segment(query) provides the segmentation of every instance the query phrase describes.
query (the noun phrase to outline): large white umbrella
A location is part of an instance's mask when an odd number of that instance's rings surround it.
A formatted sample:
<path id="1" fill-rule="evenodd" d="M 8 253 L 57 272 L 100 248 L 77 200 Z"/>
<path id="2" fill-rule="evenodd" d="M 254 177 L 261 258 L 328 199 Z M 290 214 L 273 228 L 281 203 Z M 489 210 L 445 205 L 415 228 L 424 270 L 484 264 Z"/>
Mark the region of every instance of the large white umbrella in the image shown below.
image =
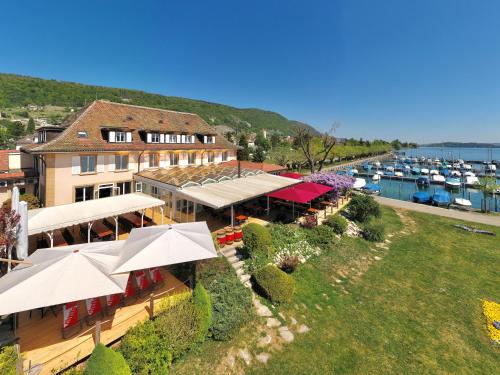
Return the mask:
<path id="1" fill-rule="evenodd" d="M 127 272 L 161 266 L 217 257 L 217 253 L 213 241 L 211 234 L 207 226 L 206 222 L 194 222 L 146 227 L 148 228 L 133 229 L 122 250 L 122 254 L 114 273 Z"/>
<path id="2" fill-rule="evenodd" d="M 86 244 L 80 244 L 55 248 L 39 249 L 25 260 L 32 264 L 21 264 L 0 279 L 0 315 L 8 314 L 43 307 L 112 294 L 124 292 L 130 274 L 121 274 L 109 275 L 115 267 L 124 241 L 109 241 Z"/>
<path id="3" fill-rule="evenodd" d="M 25 259 L 28 255 L 28 204 L 24 201 L 19 202 L 18 212 L 20 216 L 19 226 L 17 231 L 16 252 L 18 259 Z"/>
<path id="4" fill-rule="evenodd" d="M 18 212 L 19 204 L 19 196 L 20 198 L 19 190 L 17 186 L 14 186 L 12 190 L 11 201 L 11 210 L 17 212 Z"/>

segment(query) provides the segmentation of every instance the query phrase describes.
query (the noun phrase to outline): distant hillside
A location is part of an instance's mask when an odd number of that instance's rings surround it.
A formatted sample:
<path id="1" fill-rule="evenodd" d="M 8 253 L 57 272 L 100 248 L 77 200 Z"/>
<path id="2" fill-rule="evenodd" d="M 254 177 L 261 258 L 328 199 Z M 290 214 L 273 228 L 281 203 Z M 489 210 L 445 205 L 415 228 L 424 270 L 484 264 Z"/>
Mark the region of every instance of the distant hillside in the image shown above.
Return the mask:
<path id="1" fill-rule="evenodd" d="M 189 112 L 198 114 L 210 124 L 215 125 L 227 125 L 238 131 L 245 130 L 252 132 L 263 129 L 280 131 L 284 135 L 289 135 L 297 125 L 310 128 L 315 132 L 313 128 L 306 124 L 290 120 L 277 113 L 253 108 L 241 109 L 225 105 L 190 99 L 147 93 L 142 91 L 89 85 L 8 74 L 0 74 L 0 109 L 24 106 L 29 104 L 40 105 L 49 105 L 67 107 L 81 107 L 97 98 L 117 102 Z"/>
<path id="2" fill-rule="evenodd" d="M 419 146 L 424 147 L 447 147 L 468 148 L 496 148 L 500 147 L 500 143 L 485 143 L 465 142 L 444 142 L 440 143 L 434 143 L 422 145 Z"/>

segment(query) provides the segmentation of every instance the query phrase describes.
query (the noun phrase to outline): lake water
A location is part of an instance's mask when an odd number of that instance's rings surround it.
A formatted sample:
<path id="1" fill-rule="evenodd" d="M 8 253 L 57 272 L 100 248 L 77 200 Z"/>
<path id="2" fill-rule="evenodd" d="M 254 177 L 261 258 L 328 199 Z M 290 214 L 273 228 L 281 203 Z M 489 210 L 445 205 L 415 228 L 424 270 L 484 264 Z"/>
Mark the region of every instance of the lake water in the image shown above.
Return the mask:
<path id="1" fill-rule="evenodd" d="M 488 161 L 495 160 L 500 161 L 500 148 L 476 148 L 442 147 L 421 147 L 414 149 L 402 149 L 401 152 L 405 152 L 405 155 L 411 157 L 419 157 L 423 156 L 429 158 L 444 158 L 448 160 L 452 160 L 461 159 L 467 161 Z"/>

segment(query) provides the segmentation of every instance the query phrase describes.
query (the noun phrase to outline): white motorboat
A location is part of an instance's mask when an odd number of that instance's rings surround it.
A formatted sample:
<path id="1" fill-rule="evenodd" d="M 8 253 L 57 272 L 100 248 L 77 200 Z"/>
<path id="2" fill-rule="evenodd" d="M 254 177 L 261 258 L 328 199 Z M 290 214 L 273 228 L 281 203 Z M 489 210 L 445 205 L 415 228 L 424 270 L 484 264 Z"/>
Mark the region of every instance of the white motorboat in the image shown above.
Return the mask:
<path id="1" fill-rule="evenodd" d="M 384 175 L 384 172 L 382 171 L 378 171 L 377 170 L 376 175 L 380 176 Z"/>
<path id="2" fill-rule="evenodd" d="M 446 186 L 450 188 L 460 188 L 461 184 L 461 183 L 460 179 L 456 178 L 449 178 L 445 180 L 445 182 Z"/>
<path id="3" fill-rule="evenodd" d="M 372 176 L 372 181 L 380 181 L 381 177 L 381 175 L 377 173 Z"/>
<path id="4" fill-rule="evenodd" d="M 477 185 L 480 183 L 479 179 L 475 176 L 466 176 L 465 179 L 465 185 L 468 187 L 472 187 Z"/>
<path id="5" fill-rule="evenodd" d="M 430 170 L 430 175 L 438 175 L 439 173 L 439 171 L 435 169 L 431 169 L 433 170 Z"/>
<path id="6" fill-rule="evenodd" d="M 463 169 L 468 171 L 472 170 L 472 165 L 468 164 L 463 164 L 462 167 Z"/>
<path id="7" fill-rule="evenodd" d="M 465 163 L 464 160 L 460 159 L 458 159 L 458 164 L 463 165 Z"/>
<path id="8" fill-rule="evenodd" d="M 463 176 L 466 177 L 476 177 L 475 173 L 471 171 L 467 171 L 463 173 Z"/>
<path id="9" fill-rule="evenodd" d="M 387 166 L 386 169 L 386 171 L 390 172 L 394 172 L 394 167 L 392 166 Z"/>
<path id="10" fill-rule="evenodd" d="M 452 166 L 452 168 L 457 169 L 459 169 L 460 168 L 460 164 L 458 163 L 453 163 Z"/>
<path id="11" fill-rule="evenodd" d="M 396 171 L 394 174 L 395 177 L 402 177 L 404 176 L 403 172 L 399 171 Z"/>
<path id="12" fill-rule="evenodd" d="M 380 168 L 381 166 L 380 160 L 379 162 L 378 160 L 373 163 L 373 164 L 376 168 Z"/>
<path id="13" fill-rule="evenodd" d="M 363 178 L 356 178 L 355 182 L 354 183 L 353 188 L 357 190 L 361 190 L 366 184 L 366 180 Z"/>
<path id="14" fill-rule="evenodd" d="M 355 168 L 351 169 L 352 176 L 353 175 L 357 175 L 358 174 L 358 170 Z"/>
<path id="15" fill-rule="evenodd" d="M 485 169 L 487 173 L 492 173 L 496 172 L 497 168 L 495 164 L 488 164 Z"/>
<path id="16" fill-rule="evenodd" d="M 462 176 L 461 172 L 456 170 L 452 170 L 450 173 L 451 176 L 454 177 L 460 177 Z"/>
<path id="17" fill-rule="evenodd" d="M 432 175 L 431 178 L 431 182 L 434 183 L 440 184 L 444 184 L 446 180 L 444 176 L 437 174 L 439 175 Z"/>
<path id="18" fill-rule="evenodd" d="M 422 175 L 428 175 L 429 173 L 429 169 L 425 168 L 422 168 L 420 171 Z"/>
<path id="19" fill-rule="evenodd" d="M 464 207 L 470 207 L 472 206 L 472 202 L 469 200 L 462 198 L 455 198 L 454 203 L 457 205 Z"/>

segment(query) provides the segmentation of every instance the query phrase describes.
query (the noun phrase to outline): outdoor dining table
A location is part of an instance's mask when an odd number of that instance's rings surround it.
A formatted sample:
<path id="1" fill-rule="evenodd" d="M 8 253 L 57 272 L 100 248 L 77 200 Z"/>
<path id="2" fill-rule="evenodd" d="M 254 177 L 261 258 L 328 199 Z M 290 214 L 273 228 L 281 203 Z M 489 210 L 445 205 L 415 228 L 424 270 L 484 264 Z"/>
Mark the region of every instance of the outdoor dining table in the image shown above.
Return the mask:
<path id="1" fill-rule="evenodd" d="M 96 234 L 99 238 L 103 238 L 109 236 L 113 234 L 113 233 L 114 232 L 101 222 L 95 222 L 92 227 L 92 229 Z"/>
<path id="2" fill-rule="evenodd" d="M 128 221 L 134 225 L 137 228 L 141 227 L 141 218 L 136 215 L 133 213 L 127 213 L 122 215 L 122 218 Z M 148 224 L 147 223 L 145 219 L 142 223 L 144 225 Z"/>
<path id="3" fill-rule="evenodd" d="M 241 214 L 235 217 L 235 218 L 238 223 L 241 223 L 246 221 L 247 219 L 248 221 L 248 216 L 246 216 Z"/>

